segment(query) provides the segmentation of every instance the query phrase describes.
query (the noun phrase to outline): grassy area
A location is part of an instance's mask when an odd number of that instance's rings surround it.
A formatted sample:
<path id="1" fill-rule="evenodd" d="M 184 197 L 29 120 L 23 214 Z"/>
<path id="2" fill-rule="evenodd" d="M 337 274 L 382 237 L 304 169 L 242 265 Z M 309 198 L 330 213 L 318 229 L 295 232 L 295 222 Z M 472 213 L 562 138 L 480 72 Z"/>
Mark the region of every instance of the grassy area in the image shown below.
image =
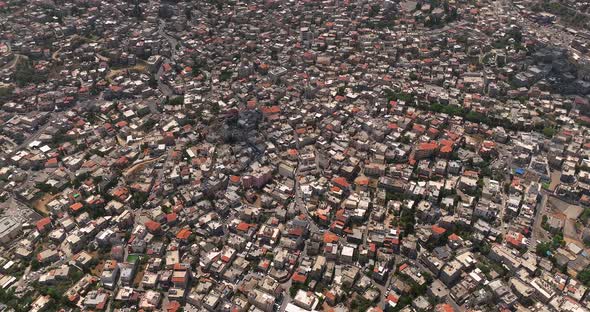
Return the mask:
<path id="1" fill-rule="evenodd" d="M 507 273 L 503 266 L 500 264 L 487 258 L 483 257 L 479 257 L 479 262 L 476 266 L 485 274 L 487 278 L 491 278 L 494 276 L 490 273 L 494 272 L 498 274 L 499 276 L 503 276 Z"/>
<path id="2" fill-rule="evenodd" d="M 140 256 L 138 255 L 129 254 L 127 258 L 127 262 L 131 263 L 135 263 L 139 260 Z"/>

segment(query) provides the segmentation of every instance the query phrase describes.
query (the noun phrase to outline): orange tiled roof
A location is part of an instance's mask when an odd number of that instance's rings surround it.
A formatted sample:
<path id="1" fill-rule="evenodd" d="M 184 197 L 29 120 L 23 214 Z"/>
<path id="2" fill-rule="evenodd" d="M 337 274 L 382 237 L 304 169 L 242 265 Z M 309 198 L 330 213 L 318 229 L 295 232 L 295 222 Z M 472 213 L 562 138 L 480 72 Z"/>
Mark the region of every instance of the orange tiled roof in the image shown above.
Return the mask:
<path id="1" fill-rule="evenodd" d="M 436 234 L 441 235 L 445 233 L 446 231 L 447 230 L 437 225 L 433 225 L 432 228 L 432 232 Z"/>
<path id="2" fill-rule="evenodd" d="M 189 229 L 183 228 L 176 234 L 177 239 L 185 240 L 189 238 L 189 237 L 192 233 Z"/>
<path id="3" fill-rule="evenodd" d="M 324 243 L 331 243 L 335 242 L 339 240 L 339 237 L 335 234 L 331 232 L 327 231 L 324 234 L 323 241 L 324 239 Z"/>

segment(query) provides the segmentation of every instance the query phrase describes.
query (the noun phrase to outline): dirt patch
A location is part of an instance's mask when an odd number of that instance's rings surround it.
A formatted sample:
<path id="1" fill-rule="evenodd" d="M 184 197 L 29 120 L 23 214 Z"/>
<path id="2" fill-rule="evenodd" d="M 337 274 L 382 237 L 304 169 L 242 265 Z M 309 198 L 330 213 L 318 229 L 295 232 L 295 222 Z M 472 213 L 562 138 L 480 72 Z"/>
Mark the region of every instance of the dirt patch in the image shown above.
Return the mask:
<path id="1" fill-rule="evenodd" d="M 52 194 L 47 193 L 37 201 L 33 204 L 33 208 L 42 215 L 47 216 L 49 213 L 47 206 L 48 203 L 59 196 L 59 193 L 54 195 Z"/>
<path id="2" fill-rule="evenodd" d="M 100 275 L 102 272 L 104 264 L 104 262 L 102 259 L 94 268 L 90 269 L 91 274 L 95 276 L 100 276 Z"/>
<path id="3" fill-rule="evenodd" d="M 116 135 L 116 138 L 119 144 L 119 145 L 123 146 L 127 146 L 127 142 L 122 138 L 118 135 Z"/>
<path id="4" fill-rule="evenodd" d="M 145 267 L 147 266 L 143 266 L 143 268 L 140 268 L 140 270 L 136 275 L 133 282 L 133 286 L 135 287 L 139 287 L 143 279 L 143 277 L 145 273 Z"/>
<path id="5" fill-rule="evenodd" d="M 137 163 L 128 168 L 124 171 L 123 176 L 127 178 L 128 177 L 133 175 L 136 171 L 141 170 L 147 165 L 154 162 L 158 161 L 160 158 L 161 157 L 155 158 L 140 161 Z"/>
<path id="6" fill-rule="evenodd" d="M 561 172 L 562 171 L 559 171 L 555 170 L 551 172 L 551 181 L 549 186 L 549 190 L 553 192 L 558 185 L 560 184 Z"/>
<path id="7" fill-rule="evenodd" d="M 563 236 L 572 239 L 577 239 L 578 235 L 576 228 L 576 224 L 575 220 L 571 219 L 567 219 L 565 222 L 564 228 L 563 231 Z"/>
<path id="8" fill-rule="evenodd" d="M 549 197 L 549 202 L 554 209 L 563 214 L 568 218 L 571 219 L 576 220 L 583 211 L 583 209 L 578 205 L 573 205 L 552 196 Z"/>
<path id="9" fill-rule="evenodd" d="M 111 81 L 112 78 L 122 74 L 124 74 L 129 71 L 133 72 L 146 73 L 147 73 L 147 65 L 143 63 L 138 63 L 138 64 L 128 67 L 113 69 L 112 68 L 106 76 L 107 80 Z"/>
<path id="10" fill-rule="evenodd" d="M 575 244 L 579 246 L 585 246 L 583 242 L 579 240 L 574 238 L 566 237 L 564 235 L 564 240 L 567 244 L 571 243 Z M 583 247 L 582 249 L 584 249 Z"/>

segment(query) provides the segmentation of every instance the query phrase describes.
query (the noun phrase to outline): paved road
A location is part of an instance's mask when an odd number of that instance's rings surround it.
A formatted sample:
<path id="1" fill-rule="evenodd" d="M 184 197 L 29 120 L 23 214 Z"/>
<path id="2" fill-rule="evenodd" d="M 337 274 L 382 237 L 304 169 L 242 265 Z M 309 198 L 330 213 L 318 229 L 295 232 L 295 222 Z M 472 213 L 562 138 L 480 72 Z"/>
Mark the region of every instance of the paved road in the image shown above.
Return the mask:
<path id="1" fill-rule="evenodd" d="M 160 19 L 160 21 L 158 27 L 158 33 L 162 36 L 169 42 L 171 50 L 172 56 L 173 59 L 176 54 L 176 47 L 178 43 L 178 40 L 167 33 L 165 31 L 165 24 L 166 24 L 164 20 Z"/>
<path id="2" fill-rule="evenodd" d="M 20 144 L 14 148 L 15 149 L 9 152 L 9 157 L 13 156 L 19 151 L 28 147 L 29 144 L 35 140 L 51 125 L 58 120 L 63 120 L 63 116 L 65 115 L 65 111 L 60 111 L 62 112 L 53 113 L 47 122 L 40 127 L 31 135 L 27 138 Z"/>
<path id="3" fill-rule="evenodd" d="M 310 225 L 310 232 L 319 232 L 320 229 L 310 215 L 306 205 L 303 193 L 301 189 L 300 180 L 299 182 L 300 176 L 300 169 L 299 164 L 296 169 L 295 176 L 295 188 L 294 201 L 297 208 L 306 216 L 308 221 Z M 296 131 L 294 131 L 294 137 L 296 142 L 296 146 L 298 150 L 299 148 L 298 139 L 298 135 Z"/>
<path id="4" fill-rule="evenodd" d="M 548 201 L 548 195 L 543 190 L 541 200 L 537 204 L 535 211 L 534 222 L 530 239 L 529 247 L 529 251 L 535 252 L 537 244 L 537 240 L 539 240 L 541 234 L 544 230 L 542 227 L 542 216 L 546 209 L 547 199 Z"/>
<path id="5" fill-rule="evenodd" d="M 161 19 L 158 28 L 158 33 L 168 41 L 170 46 L 171 52 L 171 57 L 174 61 L 177 51 L 176 47 L 178 43 L 177 39 L 176 39 L 165 32 L 164 27 L 165 29 L 165 21 Z M 172 96 L 174 93 L 172 89 L 166 84 L 161 81 L 160 78 L 163 73 L 163 64 L 170 61 L 170 60 L 166 58 L 158 70 L 156 77 L 158 81 L 158 89 L 166 96 Z"/>
<path id="6" fill-rule="evenodd" d="M 99 98 L 97 96 L 90 99 L 83 101 L 78 102 L 77 104 L 70 108 L 64 109 L 66 110 L 51 113 L 49 118 L 46 123 L 39 127 L 37 130 L 11 151 L 9 152 L 8 157 L 14 156 L 17 152 L 23 149 L 28 147 L 29 144 L 35 140 L 50 126 L 59 121 L 63 121 L 65 116 L 66 112 L 89 105 L 89 103 L 94 102 Z"/>

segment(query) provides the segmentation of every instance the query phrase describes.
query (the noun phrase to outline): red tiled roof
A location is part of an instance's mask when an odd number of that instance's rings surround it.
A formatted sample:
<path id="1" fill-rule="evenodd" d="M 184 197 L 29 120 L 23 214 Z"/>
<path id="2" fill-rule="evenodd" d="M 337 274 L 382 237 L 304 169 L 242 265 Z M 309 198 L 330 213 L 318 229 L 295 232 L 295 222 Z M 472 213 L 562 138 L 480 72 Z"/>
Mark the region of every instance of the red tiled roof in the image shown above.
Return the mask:
<path id="1" fill-rule="evenodd" d="M 192 233 L 189 229 L 183 228 L 176 234 L 177 239 L 184 240 L 188 239 Z"/>
<path id="2" fill-rule="evenodd" d="M 369 183 L 369 179 L 365 177 L 358 177 L 355 179 L 355 183 L 358 185 L 368 185 Z"/>
<path id="3" fill-rule="evenodd" d="M 438 148 L 438 144 L 434 142 L 429 142 L 431 143 L 420 143 L 418 146 L 418 150 L 435 150 Z"/>
<path id="4" fill-rule="evenodd" d="M 148 231 L 153 232 L 157 231 L 160 229 L 161 225 L 160 223 L 152 220 L 150 220 L 145 222 L 145 225 L 148 230 Z"/>
<path id="5" fill-rule="evenodd" d="M 454 311 L 453 307 L 449 304 L 445 303 L 441 304 L 438 304 L 436 307 L 436 312 L 454 312 Z"/>
<path id="6" fill-rule="evenodd" d="M 440 148 L 440 152 L 444 153 L 448 153 L 452 152 L 453 149 L 451 145 L 444 145 Z"/>
<path id="7" fill-rule="evenodd" d="M 374 243 L 370 243 L 369 245 L 369 249 L 371 252 L 375 252 L 376 250 L 376 244 Z"/>
<path id="8" fill-rule="evenodd" d="M 512 233 L 506 236 L 506 242 L 511 245 L 515 247 L 521 247 L 521 244 L 522 246 L 524 236 L 520 233 Z"/>
<path id="9" fill-rule="evenodd" d="M 342 177 L 334 177 L 332 180 L 333 183 L 339 186 L 346 188 L 348 188 L 350 185 L 346 179 Z"/>
<path id="10" fill-rule="evenodd" d="M 179 302 L 177 301 L 170 301 L 166 306 L 166 308 L 167 312 L 175 312 L 179 310 L 181 306 Z"/>
<path id="11" fill-rule="evenodd" d="M 289 235 L 296 236 L 302 236 L 303 234 L 303 229 L 301 227 L 297 227 L 295 228 L 291 228 L 289 231 Z"/>
<path id="12" fill-rule="evenodd" d="M 40 219 L 41 220 L 37 221 L 36 226 L 37 230 L 40 231 L 44 230 L 47 225 L 51 223 L 51 219 L 48 217 L 44 217 L 46 218 Z"/>
<path id="13" fill-rule="evenodd" d="M 437 225 L 432 225 L 432 232 L 438 235 L 441 235 L 445 233 L 446 231 L 447 230 Z"/>
<path id="14" fill-rule="evenodd" d="M 307 279 L 307 276 L 303 274 L 298 273 L 300 272 L 295 272 L 292 277 L 292 280 L 295 282 L 301 283 L 305 283 Z"/>
<path id="15" fill-rule="evenodd" d="M 77 202 L 73 204 L 70 207 L 70 209 L 73 211 L 77 211 L 83 208 L 83 204 L 79 202 Z"/>
<path id="16" fill-rule="evenodd" d="M 335 234 L 331 232 L 327 231 L 324 234 L 323 241 L 324 239 L 324 243 L 331 243 L 335 242 L 339 240 L 339 237 Z"/>
<path id="17" fill-rule="evenodd" d="M 409 265 L 406 263 L 405 263 L 401 265 L 398 270 L 400 272 L 404 271 Z"/>
<path id="18" fill-rule="evenodd" d="M 173 212 L 172 213 L 166 214 L 166 219 L 167 223 L 171 223 L 176 221 L 177 219 L 177 214 Z"/>
<path id="19" fill-rule="evenodd" d="M 237 225 L 236 229 L 239 231 L 244 231 L 242 232 L 248 231 L 248 230 L 252 225 L 245 222 L 241 222 Z"/>
<path id="20" fill-rule="evenodd" d="M 400 298 L 396 296 L 392 293 L 391 293 L 387 296 L 387 300 L 392 302 L 397 303 L 399 299 Z"/>
<path id="21" fill-rule="evenodd" d="M 327 298 L 332 301 L 335 301 L 336 297 L 335 297 L 334 293 L 331 292 L 326 290 L 324 294 L 326 297 Z"/>
<path id="22" fill-rule="evenodd" d="M 280 107 L 276 105 L 272 106 L 269 107 L 267 106 L 261 108 L 262 112 L 264 115 L 275 114 L 280 113 Z"/>
<path id="23" fill-rule="evenodd" d="M 454 233 L 450 234 L 452 235 L 449 235 L 448 239 L 452 241 L 457 241 L 461 240 L 461 237 Z"/>
<path id="24" fill-rule="evenodd" d="M 57 158 L 52 158 L 48 160 L 47 160 L 46 164 L 57 164 L 58 162 Z"/>

